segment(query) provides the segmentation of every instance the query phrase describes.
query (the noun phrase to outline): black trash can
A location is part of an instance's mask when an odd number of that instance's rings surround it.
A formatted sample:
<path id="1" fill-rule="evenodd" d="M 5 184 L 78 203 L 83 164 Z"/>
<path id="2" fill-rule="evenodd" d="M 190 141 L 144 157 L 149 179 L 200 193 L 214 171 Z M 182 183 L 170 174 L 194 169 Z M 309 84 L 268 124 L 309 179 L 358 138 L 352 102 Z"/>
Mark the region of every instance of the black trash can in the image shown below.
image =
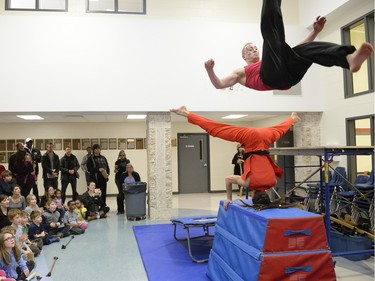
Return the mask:
<path id="1" fill-rule="evenodd" d="M 137 182 L 135 183 L 127 184 L 123 183 L 123 191 L 125 196 L 125 200 L 126 214 L 128 220 L 142 220 L 146 218 L 146 195 L 147 183 L 143 182 Z"/>

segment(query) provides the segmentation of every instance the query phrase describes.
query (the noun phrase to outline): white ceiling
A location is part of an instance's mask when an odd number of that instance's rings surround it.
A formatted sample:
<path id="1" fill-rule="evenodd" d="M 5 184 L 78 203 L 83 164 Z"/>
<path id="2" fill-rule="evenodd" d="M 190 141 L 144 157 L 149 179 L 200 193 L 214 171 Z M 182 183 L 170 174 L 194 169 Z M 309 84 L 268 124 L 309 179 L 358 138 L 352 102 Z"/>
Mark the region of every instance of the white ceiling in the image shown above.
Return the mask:
<path id="1" fill-rule="evenodd" d="M 145 112 L 28 112 L 16 113 L 0 112 L 0 123 L 28 123 L 32 122 L 39 123 L 74 123 L 97 122 L 145 122 L 145 120 L 127 120 L 126 117 L 129 114 L 148 114 Z M 216 121 L 224 121 L 228 122 L 233 121 L 240 121 L 247 122 L 259 120 L 279 115 L 283 113 L 257 113 L 255 114 L 247 112 L 195 112 L 198 114 Z M 15 116 L 20 114 L 25 115 L 29 114 L 38 115 L 44 118 L 44 120 L 32 121 L 27 121 Z M 220 119 L 225 116 L 230 114 L 248 114 L 248 116 L 243 118 L 234 120 L 226 119 Z M 172 113 L 172 122 L 185 122 L 187 119 Z"/>

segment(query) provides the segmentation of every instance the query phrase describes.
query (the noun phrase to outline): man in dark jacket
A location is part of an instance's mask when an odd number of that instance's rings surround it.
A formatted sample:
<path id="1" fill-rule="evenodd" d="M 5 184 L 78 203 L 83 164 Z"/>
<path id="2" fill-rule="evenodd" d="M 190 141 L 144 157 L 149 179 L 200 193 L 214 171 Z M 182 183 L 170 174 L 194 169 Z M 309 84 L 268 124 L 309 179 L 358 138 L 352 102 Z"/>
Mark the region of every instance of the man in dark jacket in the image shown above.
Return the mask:
<path id="1" fill-rule="evenodd" d="M 77 187 L 77 178 L 79 178 L 78 170 L 80 167 L 80 165 L 75 155 L 72 154 L 71 147 L 67 146 L 65 150 L 65 155 L 60 159 L 60 163 L 62 194 L 62 200 L 63 204 L 65 202 L 66 194 L 66 190 L 69 183 L 70 183 L 72 188 L 73 200 L 75 200 L 78 198 Z"/>
<path id="2" fill-rule="evenodd" d="M 43 177 L 45 190 L 48 190 L 49 187 L 52 186 L 56 189 L 58 188 L 58 175 L 60 167 L 59 157 L 53 150 L 54 146 L 51 142 L 46 146 L 47 150 L 45 154 L 43 154 L 42 159 Z"/>
<path id="3" fill-rule="evenodd" d="M 38 148 L 33 145 L 33 139 L 29 138 L 26 138 L 25 143 L 25 151 L 31 155 L 34 167 L 36 178 L 38 178 L 39 172 L 39 163 L 41 163 L 42 156 L 41 153 L 40 149 Z M 37 182 L 34 183 L 37 183 L 33 185 L 33 193 L 36 197 L 37 201 L 37 204 L 39 204 L 39 195 Z"/>
<path id="4" fill-rule="evenodd" d="M 107 183 L 110 172 L 110 170 L 107 159 L 101 153 L 101 148 L 99 144 L 94 144 L 92 147 L 92 156 L 88 158 L 87 164 L 87 168 L 90 174 L 90 181 L 95 182 L 97 188 L 101 189 L 101 197 L 105 208 L 106 204 Z"/>
<path id="5" fill-rule="evenodd" d="M 16 174 L 14 172 L 14 168 L 16 157 L 17 152 L 21 151 L 25 151 L 24 144 L 22 142 L 18 142 L 16 145 L 16 152 L 10 155 L 8 162 L 8 170 L 12 172 L 14 179 L 16 176 Z"/>

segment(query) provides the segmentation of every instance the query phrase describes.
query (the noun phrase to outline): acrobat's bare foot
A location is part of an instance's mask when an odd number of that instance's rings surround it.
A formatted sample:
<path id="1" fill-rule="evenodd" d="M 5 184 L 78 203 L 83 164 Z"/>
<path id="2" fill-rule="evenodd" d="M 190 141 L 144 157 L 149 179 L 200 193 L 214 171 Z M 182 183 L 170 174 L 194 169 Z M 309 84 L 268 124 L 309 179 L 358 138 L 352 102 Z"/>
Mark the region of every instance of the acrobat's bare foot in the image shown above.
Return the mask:
<path id="1" fill-rule="evenodd" d="M 364 42 L 360 47 L 360 48 L 353 53 L 347 56 L 347 60 L 349 64 L 350 71 L 355 72 L 359 71 L 364 61 L 370 56 L 373 51 L 373 47 L 370 43 Z"/>
<path id="2" fill-rule="evenodd" d="M 301 119 L 296 112 L 293 112 L 291 115 L 291 117 L 294 121 L 294 123 L 301 121 Z"/>
<path id="3" fill-rule="evenodd" d="M 180 108 L 174 109 L 170 109 L 170 112 L 173 112 L 179 115 L 186 117 L 188 116 L 189 112 L 186 107 L 187 106 L 181 106 Z"/>

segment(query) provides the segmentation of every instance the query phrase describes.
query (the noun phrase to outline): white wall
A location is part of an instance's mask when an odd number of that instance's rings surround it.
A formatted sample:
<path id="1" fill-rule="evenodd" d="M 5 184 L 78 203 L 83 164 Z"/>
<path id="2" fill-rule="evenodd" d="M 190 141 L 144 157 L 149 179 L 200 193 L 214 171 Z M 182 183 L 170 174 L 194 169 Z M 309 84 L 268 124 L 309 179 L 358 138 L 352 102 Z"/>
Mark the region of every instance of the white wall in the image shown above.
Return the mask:
<path id="1" fill-rule="evenodd" d="M 316 87 L 312 82 L 311 87 L 303 88 L 304 94 L 310 95 L 315 92 L 318 86 L 323 98 L 324 107 L 320 126 L 321 134 L 321 144 L 332 146 L 346 146 L 346 118 L 356 117 L 374 114 L 374 92 L 368 94 L 346 99 L 344 97 L 344 88 L 343 71 L 339 68 L 326 68 L 315 66 L 311 70 L 316 71 L 313 75 Z M 374 9 L 374 2 L 371 0 L 357 0 L 343 1 L 337 0 L 336 3 L 345 2 L 335 10 L 328 14 L 328 20 L 325 28 L 320 35 L 319 40 L 333 42 L 341 44 L 341 27 L 353 21 Z M 323 1 L 308 1 L 310 4 L 305 3 L 305 0 L 300 0 L 300 9 L 301 11 L 303 1 L 305 10 L 315 12 L 310 6 L 316 4 L 323 9 L 325 4 L 329 6 L 334 3 Z M 342 166 L 346 167 L 347 161 L 347 156 L 335 156 L 335 166 Z"/>
<path id="2" fill-rule="evenodd" d="M 218 75 L 226 75 L 236 68 L 244 66 L 240 51 L 245 42 L 251 41 L 261 46 L 262 42 L 259 26 L 261 1 L 230 0 L 212 1 L 148 1 L 147 15 L 113 15 L 93 13 L 89 14 L 85 13 L 85 0 L 70 1 L 70 11 L 66 13 L 2 11 L 0 15 L 0 61 L 1 91 L 9 98 L 2 100 L 2 107 L 11 111 L 167 111 L 172 105 L 187 104 L 191 110 L 222 111 L 240 110 L 245 111 L 289 111 L 296 107 L 303 111 L 320 111 L 322 106 L 319 98 L 314 95 L 305 95 L 296 97 L 272 96 L 272 91 L 260 93 L 243 87 L 237 87 L 231 92 L 217 90 L 211 85 L 202 63 L 211 57 L 215 59 L 217 64 L 216 68 Z M 300 41 L 308 32 L 305 28 L 298 27 L 298 0 L 290 0 L 283 3 L 283 8 L 288 41 L 293 45 Z M 18 99 L 28 96 L 38 100 L 31 109 L 29 103 L 18 103 Z"/>
<path id="3" fill-rule="evenodd" d="M 354 0 L 332 0 L 328 1 L 324 0 L 316 0 L 312 1 L 308 0 L 299 0 L 299 6 L 300 24 L 307 27 L 313 23 L 309 20 L 319 15 L 324 16 L 328 15 L 336 9 L 348 2 L 352 1 Z M 361 1 L 363 0 L 358 0 Z"/>
<path id="4" fill-rule="evenodd" d="M 324 101 L 324 111 L 321 122 L 322 140 L 322 144 L 331 145 L 346 145 L 346 135 L 345 118 L 374 114 L 374 93 L 368 94 L 346 99 L 344 97 L 344 92 L 343 71 L 338 68 L 322 68 L 316 79 L 320 84 L 323 93 Z M 320 38 L 323 41 L 329 41 L 339 43 L 341 42 L 340 28 L 356 19 L 374 9 L 374 2 L 365 0 L 362 3 L 367 5 L 358 5 L 356 9 L 346 10 L 342 16 L 333 21 L 328 21 L 329 29 L 325 30 Z M 308 91 L 313 91 L 313 89 L 309 89 Z"/>

